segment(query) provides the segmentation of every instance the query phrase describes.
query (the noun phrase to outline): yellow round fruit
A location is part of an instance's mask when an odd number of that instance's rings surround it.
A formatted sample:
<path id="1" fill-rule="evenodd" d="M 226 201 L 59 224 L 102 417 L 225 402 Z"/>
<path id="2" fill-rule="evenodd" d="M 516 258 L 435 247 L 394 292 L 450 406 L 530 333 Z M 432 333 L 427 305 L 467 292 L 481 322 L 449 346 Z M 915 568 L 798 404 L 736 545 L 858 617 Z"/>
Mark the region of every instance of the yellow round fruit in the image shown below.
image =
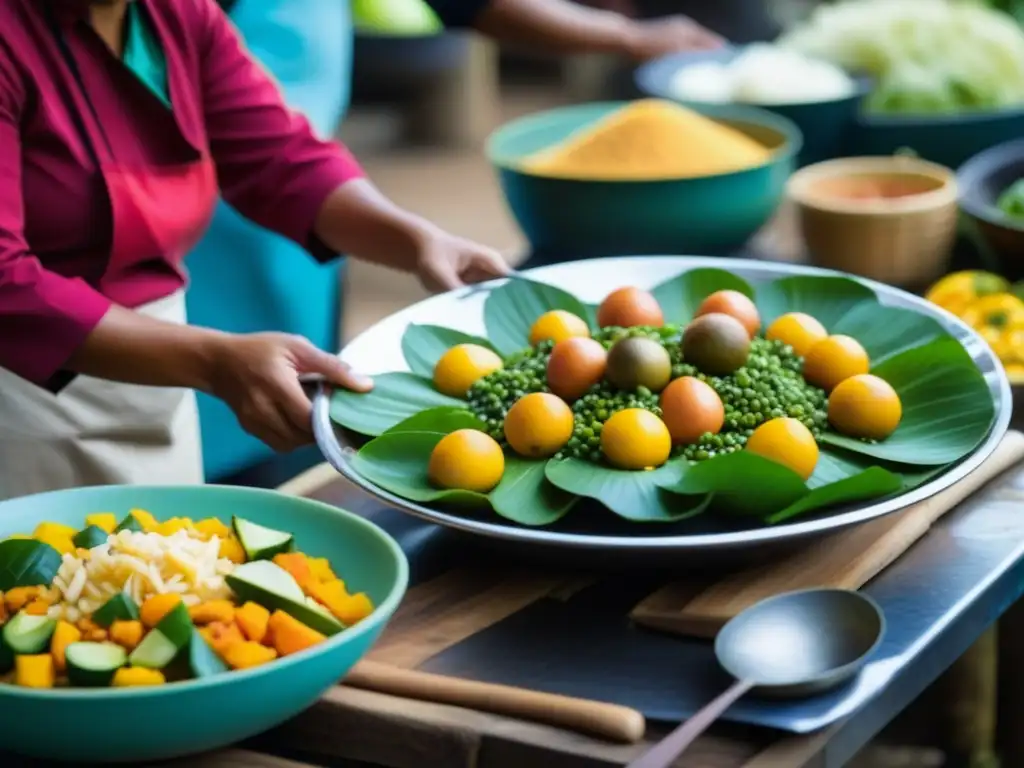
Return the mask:
<path id="1" fill-rule="evenodd" d="M 473 344 L 459 344 L 446 351 L 435 365 L 433 381 L 437 390 L 452 397 L 464 398 L 471 386 L 478 380 L 502 367 L 502 360 L 495 352 L 482 346 Z"/>
<path id="2" fill-rule="evenodd" d="M 604 423 L 601 433 L 601 448 L 606 459 L 615 467 L 628 470 L 642 470 L 659 466 L 665 463 L 670 454 L 672 442 L 668 427 L 654 414 L 644 409 L 634 408 L 619 411 L 614 414 Z"/>
<path id="3" fill-rule="evenodd" d="M 819 450 L 812 434 L 804 424 L 793 418 L 784 417 L 770 420 L 757 427 L 746 443 L 746 450 L 789 468 L 806 481 L 813 473 L 819 459 Z"/>
<path id="4" fill-rule="evenodd" d="M 806 381 L 829 392 L 837 385 L 846 379 L 869 371 L 870 363 L 867 353 L 856 339 L 843 335 L 832 335 L 814 344 L 805 356 L 803 374 Z"/>
<path id="5" fill-rule="evenodd" d="M 535 346 L 544 341 L 549 340 L 555 343 L 574 337 L 590 337 L 590 332 L 587 323 L 578 316 L 563 310 L 552 310 L 541 315 L 535 322 L 531 328 L 530 335 L 530 344 Z"/>
<path id="6" fill-rule="evenodd" d="M 428 465 L 428 478 L 433 485 L 446 489 L 455 489 L 487 493 L 497 486 L 503 475 L 505 464 L 503 451 L 499 444 L 486 433 L 472 429 L 460 429 L 443 437 L 432 450 Z"/>
<path id="7" fill-rule="evenodd" d="M 521 456 L 532 458 L 544 458 L 552 456 L 565 446 L 573 434 L 574 418 L 570 407 L 558 397 L 549 393 L 531 393 L 517 400 L 509 410 L 504 422 L 505 437 L 512 449 Z"/>
<path id="8" fill-rule="evenodd" d="M 793 312 L 782 315 L 770 324 L 765 335 L 768 340 L 781 342 L 790 346 L 798 356 L 805 357 L 814 345 L 828 337 L 827 331 L 818 320 L 807 314 L 798 312 Z"/>
<path id="9" fill-rule="evenodd" d="M 895 431 L 902 417 L 902 407 L 898 394 L 888 382 L 872 374 L 860 374 L 844 380 L 833 389 L 828 399 L 828 418 L 833 427 L 840 433 L 857 438 L 883 440 Z"/>

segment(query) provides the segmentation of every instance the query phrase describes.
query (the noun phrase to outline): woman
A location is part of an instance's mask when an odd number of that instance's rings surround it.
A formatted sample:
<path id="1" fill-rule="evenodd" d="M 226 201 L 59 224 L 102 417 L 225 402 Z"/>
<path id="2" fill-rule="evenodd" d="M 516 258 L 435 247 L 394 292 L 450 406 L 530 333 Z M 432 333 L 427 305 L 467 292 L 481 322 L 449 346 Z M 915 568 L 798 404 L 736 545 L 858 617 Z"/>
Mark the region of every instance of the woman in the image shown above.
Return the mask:
<path id="1" fill-rule="evenodd" d="M 303 338 L 279 333 L 233 334 L 185 325 L 182 260 L 208 226 L 219 194 L 247 218 L 307 248 L 317 259 L 328 260 L 340 251 L 418 275 L 429 288 L 442 289 L 503 274 L 506 266 L 493 251 L 448 234 L 391 203 L 369 183 L 345 148 L 316 139 L 306 120 L 285 107 L 276 86 L 244 50 L 234 30 L 214 0 L 109 0 L 5 0 L 0 6 L 0 496 L 9 497 L 51 489 L 106 483 L 188 483 L 202 480 L 193 389 L 224 400 L 246 430 L 281 451 L 310 441 L 310 407 L 298 379 L 301 374 L 321 374 L 336 385 L 365 390 L 373 384 Z"/>
<path id="2" fill-rule="evenodd" d="M 338 265 L 303 258 L 298 245 L 247 220 L 226 203 L 217 206 L 211 227 L 187 261 L 192 280 L 188 293 L 188 314 L 193 322 L 231 332 L 251 332 L 276 329 L 305 336 L 321 349 L 337 349 L 340 299 Z M 348 3 L 343 0 L 240 0 L 229 4 L 231 17 L 252 52 L 280 83 L 287 103 L 305 115 L 321 136 L 332 133 L 347 105 L 352 40 Z M 493 37 L 537 44 L 561 52 L 601 50 L 641 59 L 683 48 L 699 48 L 719 44 L 719 39 L 682 18 L 638 23 L 616 14 L 593 10 L 562 0 L 428 0 L 449 27 L 473 25 Z M 199 400 L 206 478 L 213 481 L 269 456 L 269 449 L 242 429 L 228 406 L 214 397 L 200 393 Z"/>

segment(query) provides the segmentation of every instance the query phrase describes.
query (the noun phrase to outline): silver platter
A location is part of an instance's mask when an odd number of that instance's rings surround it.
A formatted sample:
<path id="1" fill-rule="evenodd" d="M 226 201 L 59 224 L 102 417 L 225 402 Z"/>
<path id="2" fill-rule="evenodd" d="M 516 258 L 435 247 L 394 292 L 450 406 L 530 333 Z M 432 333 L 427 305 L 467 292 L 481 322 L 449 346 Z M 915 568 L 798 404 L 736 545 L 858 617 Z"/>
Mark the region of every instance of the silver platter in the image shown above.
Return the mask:
<path id="1" fill-rule="evenodd" d="M 1009 426 L 1012 409 L 1011 389 L 1002 365 L 987 345 L 973 330 L 949 313 L 914 295 L 865 279 L 885 305 L 911 309 L 935 318 L 963 343 L 985 377 L 996 405 L 996 418 L 990 433 L 974 452 L 935 479 L 900 496 L 875 503 L 842 507 L 829 515 L 771 527 L 681 534 L 668 526 L 659 533 L 659 526 L 635 524 L 635 534 L 527 528 L 493 517 L 465 517 L 407 501 L 363 479 L 352 468 L 348 458 L 356 448 L 351 436 L 332 422 L 329 414 L 330 394 L 324 388 L 315 395 L 313 413 L 316 440 L 327 461 L 349 480 L 389 506 L 427 521 L 494 540 L 550 548 L 625 554 L 737 554 L 753 548 L 770 548 L 832 532 L 890 514 L 935 495 L 966 476 L 992 454 Z M 611 291 L 626 284 L 650 288 L 689 269 L 707 267 L 726 269 L 754 283 L 791 275 L 834 275 L 839 273 L 803 266 L 724 258 L 655 256 L 610 258 L 572 262 L 542 267 L 525 273 L 532 278 L 566 289 L 585 301 L 597 303 Z M 358 336 L 340 353 L 343 360 L 367 375 L 408 370 L 401 351 L 401 338 L 408 324 L 435 324 L 485 336 L 482 310 L 488 291 L 473 287 L 427 299 L 384 319 Z"/>

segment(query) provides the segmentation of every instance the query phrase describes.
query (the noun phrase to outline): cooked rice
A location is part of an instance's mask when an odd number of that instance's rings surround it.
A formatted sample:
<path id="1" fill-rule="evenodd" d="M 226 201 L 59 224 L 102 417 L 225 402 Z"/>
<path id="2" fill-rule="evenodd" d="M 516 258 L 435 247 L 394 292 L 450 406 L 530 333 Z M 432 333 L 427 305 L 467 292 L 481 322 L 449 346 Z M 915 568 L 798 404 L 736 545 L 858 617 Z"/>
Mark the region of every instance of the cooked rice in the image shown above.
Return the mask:
<path id="1" fill-rule="evenodd" d="M 236 566 L 229 560 L 219 556 L 221 539 L 215 535 L 205 541 L 186 530 L 180 530 L 171 535 L 125 531 L 110 535 L 106 543 L 89 550 L 81 556 L 77 554 L 65 554 L 52 586 L 54 602 L 49 611 L 49 616 L 74 622 L 98 609 L 112 596 L 124 590 L 139 605 L 151 595 L 166 593 L 179 593 L 185 604 L 191 606 L 207 600 L 229 598 L 232 594 L 223 577 Z"/>

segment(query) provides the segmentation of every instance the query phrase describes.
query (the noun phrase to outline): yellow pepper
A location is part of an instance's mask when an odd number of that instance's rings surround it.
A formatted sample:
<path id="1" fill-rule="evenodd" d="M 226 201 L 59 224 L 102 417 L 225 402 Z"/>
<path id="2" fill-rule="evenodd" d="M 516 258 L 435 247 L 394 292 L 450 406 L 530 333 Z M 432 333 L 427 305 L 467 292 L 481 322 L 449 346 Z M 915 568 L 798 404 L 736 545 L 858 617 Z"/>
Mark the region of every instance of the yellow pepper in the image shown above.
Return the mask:
<path id="1" fill-rule="evenodd" d="M 146 533 L 156 532 L 159 530 L 160 524 L 150 512 L 142 509 L 133 509 L 129 511 Z"/>
<path id="2" fill-rule="evenodd" d="M 122 667 L 116 671 L 113 679 L 111 683 L 113 687 L 129 687 L 163 685 L 167 680 L 160 671 L 139 667 Z"/>
<path id="3" fill-rule="evenodd" d="M 971 270 L 952 273 L 944 277 L 931 287 L 925 296 L 927 300 L 960 317 L 964 311 L 979 298 L 1009 292 L 1010 284 L 1002 277 L 988 272 Z"/>
<path id="4" fill-rule="evenodd" d="M 85 519 L 86 525 L 93 525 L 108 533 L 112 533 L 118 522 L 116 516 L 112 513 L 98 513 L 87 515 Z"/>
<path id="5" fill-rule="evenodd" d="M 51 522 L 43 522 L 38 525 L 33 533 L 33 538 L 51 546 L 61 554 L 73 553 L 75 549 L 72 539 L 78 531 L 70 526 Z"/>
<path id="6" fill-rule="evenodd" d="M 246 557 L 244 549 L 237 539 L 232 536 L 221 540 L 219 550 L 219 557 L 227 559 L 236 564 L 241 564 L 246 562 Z"/>
<path id="7" fill-rule="evenodd" d="M 232 537 L 232 530 L 224 523 L 216 518 L 208 518 L 196 522 L 194 526 L 196 530 L 204 540 L 208 540 L 215 535 L 222 539 L 226 539 Z"/>
<path id="8" fill-rule="evenodd" d="M 41 654 L 39 655 L 18 655 L 15 659 L 15 683 L 20 686 L 34 688 L 53 688 L 55 681 L 55 675 L 54 660 L 50 654 Z"/>

